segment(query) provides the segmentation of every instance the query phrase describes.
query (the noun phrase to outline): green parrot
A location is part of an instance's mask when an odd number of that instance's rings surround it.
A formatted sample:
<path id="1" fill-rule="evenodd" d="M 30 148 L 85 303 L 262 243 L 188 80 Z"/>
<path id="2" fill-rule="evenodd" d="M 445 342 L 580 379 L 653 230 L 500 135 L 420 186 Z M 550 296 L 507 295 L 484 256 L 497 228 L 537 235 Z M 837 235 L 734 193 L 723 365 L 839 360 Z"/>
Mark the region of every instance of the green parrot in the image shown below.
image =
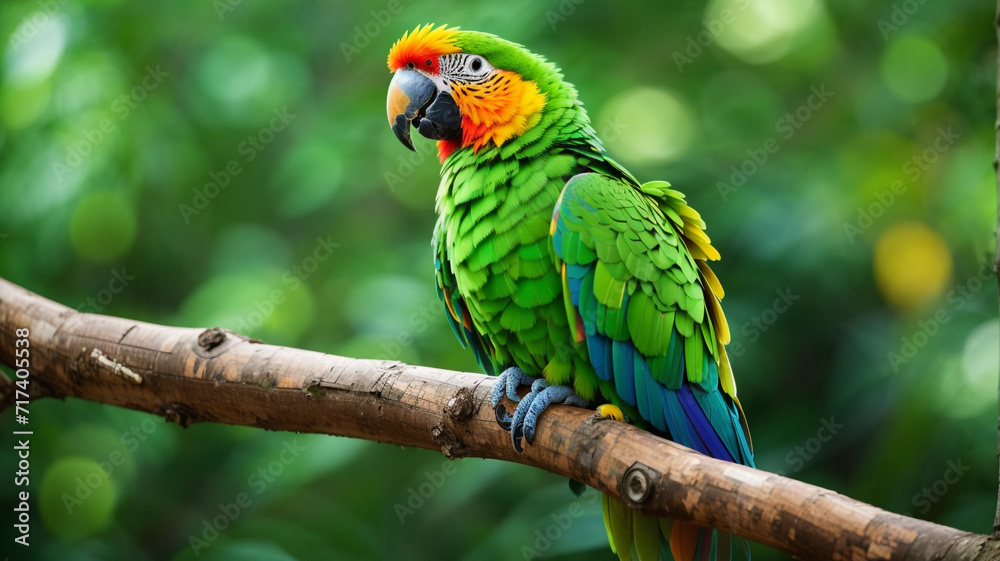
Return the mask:
<path id="1" fill-rule="evenodd" d="M 662 181 L 642 183 L 607 155 L 575 91 L 554 64 L 518 45 L 490 34 L 428 25 L 403 35 L 391 48 L 387 63 L 393 75 L 387 98 L 388 119 L 395 136 L 412 151 L 411 127 L 437 142 L 442 176 L 436 199 L 438 215 L 433 241 L 436 284 L 452 327 L 462 344 L 471 348 L 484 371 L 500 377 L 491 397 L 496 408 L 505 396 L 518 404 L 513 416 L 498 408 L 498 421 L 510 430 L 516 450 L 533 441 L 538 417 L 552 402 L 597 407 L 601 415 L 627 421 L 712 457 L 753 466 L 751 441 L 726 351 L 731 334 L 719 303 L 725 292 L 706 261 L 719 259 L 699 214 L 685 203 L 684 195 Z M 605 523 L 611 547 L 622 561 L 731 559 L 734 552 L 750 557 L 746 541 L 716 530 L 641 514 L 606 496 L 603 501 Z M 530 384 L 530 393 L 519 399 L 518 386 Z"/>

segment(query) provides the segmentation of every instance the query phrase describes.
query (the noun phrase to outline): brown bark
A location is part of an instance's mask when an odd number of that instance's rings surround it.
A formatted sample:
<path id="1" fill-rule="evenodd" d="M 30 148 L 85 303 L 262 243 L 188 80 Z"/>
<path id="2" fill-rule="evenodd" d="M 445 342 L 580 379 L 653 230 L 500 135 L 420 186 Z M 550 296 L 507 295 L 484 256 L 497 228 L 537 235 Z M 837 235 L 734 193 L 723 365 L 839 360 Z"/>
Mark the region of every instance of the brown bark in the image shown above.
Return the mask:
<path id="1" fill-rule="evenodd" d="M 998 280 L 998 293 L 1000 293 L 1000 0 L 998 0 L 995 22 L 998 43 L 997 62 L 997 97 L 996 101 L 997 117 L 995 121 L 996 141 L 996 150 L 993 164 L 997 178 L 998 205 L 997 234 L 997 245 L 994 264 L 994 272 Z M 998 497 L 997 506 L 993 528 L 993 537 L 1000 537 L 1000 472 L 998 472 Z M 998 410 L 998 441 L 997 456 L 1000 461 L 1000 410 Z M 1000 408 L 1000 385 L 998 385 L 998 408 Z"/>
<path id="2" fill-rule="evenodd" d="M 495 381 L 487 376 L 406 365 L 396 362 L 354 359 L 268 345 L 228 331 L 176 328 L 99 315 L 82 314 L 0 279 L 0 363 L 13 365 L 17 329 L 29 329 L 31 386 L 35 397 L 74 397 L 151 412 L 183 426 L 198 422 L 215 422 L 281 430 L 339 435 L 437 450 L 449 457 L 484 457 L 526 464 L 576 479 L 645 512 L 687 520 L 731 531 L 803 559 L 828 560 L 866 559 L 917 560 L 1000 559 L 1000 547 L 986 537 L 884 511 L 828 490 L 772 474 L 710 458 L 620 422 L 596 420 L 591 411 L 555 405 L 540 418 L 536 441 L 521 454 L 514 452 L 507 433 L 497 425 L 488 397 Z M 12 383 L 1 375 L 3 407 L 13 403 Z"/>

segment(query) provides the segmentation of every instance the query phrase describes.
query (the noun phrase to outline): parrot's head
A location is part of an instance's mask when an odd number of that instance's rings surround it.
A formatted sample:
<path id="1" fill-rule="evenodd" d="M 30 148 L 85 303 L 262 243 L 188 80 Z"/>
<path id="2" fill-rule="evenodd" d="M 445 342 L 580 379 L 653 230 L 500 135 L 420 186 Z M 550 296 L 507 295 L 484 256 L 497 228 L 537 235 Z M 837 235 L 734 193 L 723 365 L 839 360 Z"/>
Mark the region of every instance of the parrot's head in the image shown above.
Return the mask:
<path id="1" fill-rule="evenodd" d="M 522 134 L 538 123 L 550 96 L 567 88 L 555 66 L 520 46 L 490 34 L 426 25 L 403 35 L 392 47 L 388 56 L 388 67 L 394 73 L 387 96 L 388 120 L 397 139 L 413 151 L 410 127 L 416 128 L 423 136 L 437 141 L 442 162 L 457 148 L 469 147 L 477 152 L 484 147 L 499 146 Z"/>

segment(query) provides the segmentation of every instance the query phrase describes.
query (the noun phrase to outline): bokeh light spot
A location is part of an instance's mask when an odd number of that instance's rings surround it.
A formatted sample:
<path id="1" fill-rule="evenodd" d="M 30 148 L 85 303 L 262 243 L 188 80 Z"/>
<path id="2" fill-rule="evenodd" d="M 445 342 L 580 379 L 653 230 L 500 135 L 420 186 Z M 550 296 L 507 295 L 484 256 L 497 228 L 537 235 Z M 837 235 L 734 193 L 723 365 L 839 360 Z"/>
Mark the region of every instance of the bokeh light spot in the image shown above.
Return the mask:
<path id="1" fill-rule="evenodd" d="M 995 391 L 997 384 L 997 373 L 1000 368 L 1000 350 L 997 343 L 1000 339 L 1000 321 L 994 319 L 983 323 L 973 330 L 966 341 L 962 357 L 962 370 L 964 380 L 973 393 L 978 396 L 982 406 L 991 408 L 995 402 Z"/>
<path id="2" fill-rule="evenodd" d="M 234 273 L 226 273 L 215 276 L 192 292 L 182 307 L 182 323 L 186 325 L 219 325 L 275 344 L 294 345 L 311 324 L 315 307 L 314 298 L 307 282 L 310 275 L 303 267 L 326 266 L 313 260 L 302 261 L 283 271 L 269 268 L 262 269 L 258 267 Z"/>
<path id="3" fill-rule="evenodd" d="M 944 87 L 948 71 L 947 61 L 938 47 L 932 42 L 921 36 L 911 34 L 902 36 L 892 42 L 883 54 L 881 62 L 881 71 L 883 80 L 890 91 L 900 100 L 917 103 L 927 101 L 937 96 Z"/>
<path id="4" fill-rule="evenodd" d="M 64 51 L 67 35 L 67 28 L 62 18 L 39 10 L 29 14 L 13 34 L 5 58 L 6 82 L 11 85 L 37 82 L 48 78 L 56 67 Z"/>
<path id="5" fill-rule="evenodd" d="M 716 39 L 719 46 L 745 61 L 756 64 L 770 63 L 788 54 L 797 41 L 808 35 L 810 30 L 825 15 L 819 0 L 713 0 L 706 8 L 704 18 L 709 29 L 714 25 L 720 30 Z M 732 14 L 728 17 L 722 17 L 726 9 Z"/>
<path id="6" fill-rule="evenodd" d="M 283 215 L 298 216 L 326 208 L 339 188 L 344 167 L 340 157 L 331 147 L 320 138 L 313 141 L 297 144 L 282 161 L 271 188 L 278 193 L 279 200 L 278 207 Z"/>
<path id="7" fill-rule="evenodd" d="M 99 191 L 87 195 L 78 204 L 72 214 L 69 231 L 72 244 L 79 256 L 93 262 L 108 262 L 120 258 L 131 248 L 136 232 L 136 216 L 133 207 L 120 193 L 108 191 Z"/>
<path id="8" fill-rule="evenodd" d="M 107 526 L 111 521 L 116 502 L 117 492 L 113 481 L 102 467 L 92 459 L 81 457 L 70 457 L 58 460 L 45 472 L 41 484 L 39 501 L 41 516 L 49 532 L 65 538 L 79 538 L 92 535 Z"/>
<path id="9" fill-rule="evenodd" d="M 234 103 L 245 103 L 265 87 L 272 74 L 271 60 L 259 44 L 252 40 L 241 37 L 228 37 L 219 41 L 204 57 L 199 68 L 199 78 L 205 91 L 220 101 Z"/>
<path id="10" fill-rule="evenodd" d="M 19 87 L 8 84 L 0 86 L 0 119 L 5 127 L 12 129 L 19 129 L 29 125 L 37 119 L 47 107 L 51 96 L 51 89 L 48 81 L 41 81 L 36 83 Z"/>
<path id="11" fill-rule="evenodd" d="M 612 155 L 626 163 L 645 164 L 663 163 L 677 158 L 687 149 L 694 135 L 695 120 L 689 107 L 674 93 L 659 89 L 640 87 L 623 92 L 608 102 L 601 112 L 601 118 L 594 124 L 600 136 L 606 143 Z"/>
<path id="12" fill-rule="evenodd" d="M 293 256 L 287 240 L 273 229 L 257 223 L 236 223 L 226 228 L 216 239 L 212 249 L 213 273 L 242 272 L 262 268 L 278 269 L 291 260 Z"/>
<path id="13" fill-rule="evenodd" d="M 903 222 L 893 226 L 883 233 L 876 244 L 874 254 L 874 269 L 876 283 L 884 299 L 895 308 L 905 311 L 914 310 L 928 303 L 940 295 L 951 277 L 952 269 L 952 257 L 947 245 L 938 233 L 926 225 L 918 222 Z"/>
<path id="14" fill-rule="evenodd" d="M 433 309 L 434 315 L 440 311 L 431 299 L 435 296 L 427 292 L 425 286 L 411 278 L 400 276 L 380 276 L 360 283 L 353 289 L 346 303 L 344 313 L 359 332 L 394 335 L 403 332 L 413 335 L 418 331 L 426 330 L 428 309 Z"/>

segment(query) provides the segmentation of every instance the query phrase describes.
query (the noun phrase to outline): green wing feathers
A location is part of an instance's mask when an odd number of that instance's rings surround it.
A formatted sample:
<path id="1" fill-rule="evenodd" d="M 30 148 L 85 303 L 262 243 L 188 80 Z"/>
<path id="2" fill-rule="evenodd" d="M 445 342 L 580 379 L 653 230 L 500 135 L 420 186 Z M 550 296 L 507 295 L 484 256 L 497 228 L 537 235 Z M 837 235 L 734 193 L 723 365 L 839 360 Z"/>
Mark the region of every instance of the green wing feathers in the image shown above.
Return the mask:
<path id="1" fill-rule="evenodd" d="M 550 227 L 554 257 L 562 275 L 564 304 L 571 326 L 577 326 L 573 340 L 588 353 L 594 376 L 614 390 L 614 396 L 631 406 L 630 413 L 670 439 L 710 456 L 747 465 L 754 465 L 745 418 L 736 398 L 736 387 L 725 349 L 731 334 L 720 304 L 725 292 L 706 261 L 720 258 L 704 231 L 705 225 L 698 213 L 686 205 L 683 195 L 662 181 L 639 185 L 590 172 L 572 177 L 558 200 Z M 734 544 L 731 535 L 680 521 L 658 520 L 633 511 L 605 496 L 604 509 L 609 540 L 622 560 L 652 561 L 670 553 L 677 560 L 729 558 Z"/>
<path id="2" fill-rule="evenodd" d="M 564 304 L 571 326 L 578 326 L 573 339 L 586 348 L 597 377 L 613 383 L 617 396 L 636 408 L 642 418 L 681 443 L 708 453 L 717 440 L 702 432 L 708 427 L 672 418 L 675 401 L 703 403 L 703 412 L 728 453 L 728 460 L 743 462 L 751 457 L 735 402 L 736 387 L 725 349 L 731 334 L 720 304 L 725 291 L 705 261 L 720 257 L 704 232 L 705 225 L 696 211 L 687 206 L 682 195 L 664 182 L 652 182 L 638 186 L 593 172 L 572 177 L 559 197 L 550 227 L 553 253 L 562 276 Z M 718 427 L 711 423 L 713 416 L 728 422 Z M 709 396 L 721 389 L 726 398 Z M 679 393 L 660 396 L 661 389 Z"/>
<path id="3" fill-rule="evenodd" d="M 435 252 L 435 277 L 437 293 L 440 299 L 444 302 L 447 312 L 447 318 L 450 326 L 463 347 L 471 347 L 478 363 L 488 375 L 497 375 L 497 366 L 493 359 L 494 351 L 490 343 L 473 325 L 471 316 L 465 300 L 459 293 L 452 268 L 447 259 L 447 254 L 442 246 L 443 240 L 440 230 L 444 221 L 439 219 L 432 242 Z"/>

